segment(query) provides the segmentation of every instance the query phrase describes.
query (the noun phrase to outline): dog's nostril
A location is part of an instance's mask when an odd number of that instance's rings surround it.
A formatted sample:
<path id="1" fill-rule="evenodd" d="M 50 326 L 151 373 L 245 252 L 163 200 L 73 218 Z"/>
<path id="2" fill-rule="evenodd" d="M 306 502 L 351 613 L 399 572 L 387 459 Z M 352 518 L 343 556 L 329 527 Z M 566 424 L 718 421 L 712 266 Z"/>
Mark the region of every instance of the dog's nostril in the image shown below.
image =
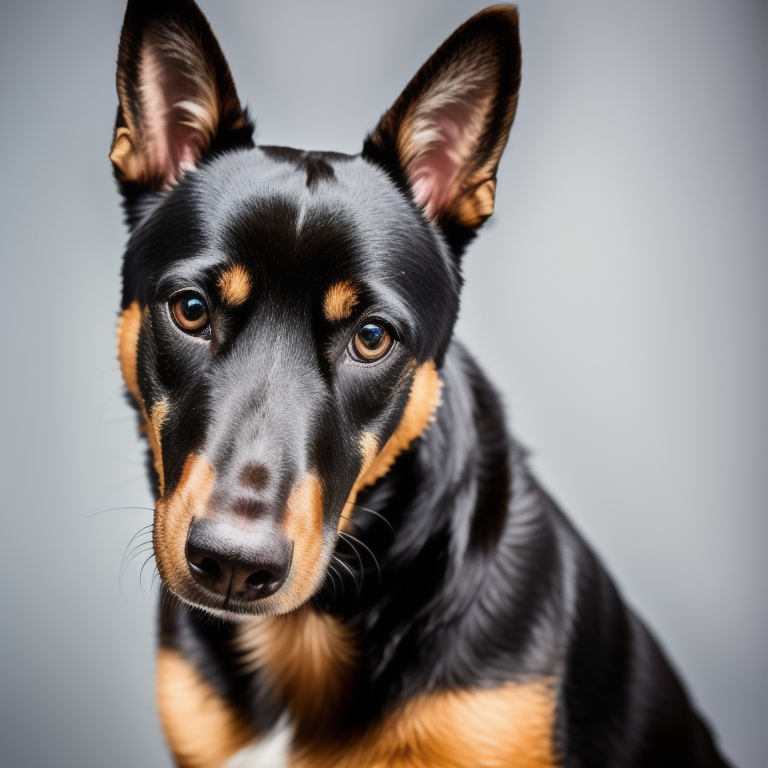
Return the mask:
<path id="1" fill-rule="evenodd" d="M 262 591 L 273 583 L 275 579 L 275 575 L 271 571 L 262 569 L 250 574 L 245 581 L 246 585 L 250 588 L 258 592 Z"/>
<path id="2" fill-rule="evenodd" d="M 210 557 L 205 557 L 198 563 L 193 563 L 196 567 L 209 576 L 215 577 L 219 575 L 221 571 L 221 566 L 216 560 Z"/>
<path id="3" fill-rule="evenodd" d="M 206 592 L 228 600 L 251 602 L 261 600 L 276 593 L 286 581 L 292 561 L 292 543 L 272 526 L 263 523 L 251 524 L 250 528 L 234 525 L 229 521 L 214 521 L 195 517 L 190 525 L 186 546 L 186 556 L 191 577 Z"/>

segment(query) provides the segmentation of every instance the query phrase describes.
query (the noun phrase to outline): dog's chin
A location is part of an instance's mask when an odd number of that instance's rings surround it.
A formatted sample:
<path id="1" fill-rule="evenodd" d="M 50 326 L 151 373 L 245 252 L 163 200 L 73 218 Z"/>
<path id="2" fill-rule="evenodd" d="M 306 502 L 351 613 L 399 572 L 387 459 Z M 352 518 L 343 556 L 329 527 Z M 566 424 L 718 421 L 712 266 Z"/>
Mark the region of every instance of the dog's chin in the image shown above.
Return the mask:
<path id="1" fill-rule="evenodd" d="M 190 595 L 170 590 L 173 595 L 186 605 L 221 620 L 233 623 L 244 622 L 251 618 L 259 616 L 275 616 L 290 613 L 305 604 L 307 600 L 295 601 L 287 599 L 279 599 L 279 593 L 264 599 L 245 602 L 241 601 L 230 601 L 211 599 L 197 595 Z"/>

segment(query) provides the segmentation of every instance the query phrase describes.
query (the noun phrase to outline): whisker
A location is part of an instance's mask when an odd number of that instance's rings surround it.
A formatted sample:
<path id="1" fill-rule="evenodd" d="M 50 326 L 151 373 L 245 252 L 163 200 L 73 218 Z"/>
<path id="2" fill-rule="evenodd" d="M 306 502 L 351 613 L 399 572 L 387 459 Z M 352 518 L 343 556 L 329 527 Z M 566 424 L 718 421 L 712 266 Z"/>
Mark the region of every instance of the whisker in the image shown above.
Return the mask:
<path id="1" fill-rule="evenodd" d="M 389 527 L 393 534 L 395 533 L 394 527 L 391 524 L 383 515 L 376 511 L 353 502 L 345 502 L 357 509 L 367 512 L 375 516 L 380 519 Z"/>
<path id="2" fill-rule="evenodd" d="M 136 534 L 127 545 L 121 560 L 120 576 L 122 576 L 130 563 L 134 559 L 137 552 L 148 546 L 152 545 L 151 532 L 145 531 L 142 533 Z M 135 542 L 134 546 L 131 545 Z"/>
<path id="3" fill-rule="evenodd" d="M 103 369 L 94 375 L 95 381 L 107 375 L 120 371 L 119 365 L 113 364 L 108 367 L 103 368 Z"/>
<path id="4" fill-rule="evenodd" d="M 138 553 L 145 550 L 153 545 L 151 532 L 147 531 L 143 531 L 135 535 L 126 547 L 121 561 L 120 576 L 122 577 L 130 564 L 135 558 Z M 131 546 L 134 541 L 135 545 Z"/>
<path id="5" fill-rule="evenodd" d="M 122 506 L 105 509 L 85 515 L 86 519 L 117 511 L 134 510 L 149 511 L 154 513 L 154 508 L 138 506 Z"/>
<path id="6" fill-rule="evenodd" d="M 377 559 L 375 555 L 371 549 L 361 540 L 351 535 L 351 534 L 339 531 L 339 535 L 352 540 L 364 548 L 370 555 L 373 561 L 377 571 L 379 585 L 381 582 L 381 572 L 379 564 Z"/>
<path id="7" fill-rule="evenodd" d="M 153 523 L 144 526 L 137 531 L 131 538 L 127 543 L 123 557 L 124 559 L 129 549 L 133 543 L 135 541 L 143 535 L 147 535 L 153 527 Z"/>
<path id="8" fill-rule="evenodd" d="M 332 581 L 334 588 L 334 596 L 335 592 L 336 579 L 333 578 L 334 574 L 338 578 L 339 586 L 341 587 L 342 597 L 344 596 L 346 591 L 343 578 L 339 572 L 334 568 L 332 563 L 329 563 L 328 567 L 331 572 L 332 577 Z"/>
<path id="9" fill-rule="evenodd" d="M 364 565 L 361 557 L 357 549 L 354 545 L 352 541 L 350 541 L 353 537 L 347 538 L 343 532 L 338 531 L 338 536 L 351 548 L 355 555 L 358 561 L 360 568 L 360 573 L 361 577 L 360 584 L 360 588 L 362 588 L 364 581 Z"/>
<path id="10" fill-rule="evenodd" d="M 346 515 L 342 514 L 341 513 L 340 517 L 345 520 L 352 524 L 355 528 L 359 529 L 360 527 L 352 518 Z"/>
<path id="11" fill-rule="evenodd" d="M 146 597 L 143 586 L 142 579 L 143 572 L 146 566 L 154 557 L 154 552 L 152 552 L 145 560 L 141 567 L 139 575 L 139 583 L 142 589 L 142 594 Z M 151 594 L 151 588 L 150 590 L 150 596 Z"/>
<path id="12" fill-rule="evenodd" d="M 129 567 L 140 555 L 153 550 L 151 542 L 147 542 L 138 545 L 132 550 L 130 556 L 124 560 L 121 566 L 119 577 L 122 580 Z"/>
<path id="13" fill-rule="evenodd" d="M 151 597 L 156 580 L 160 577 L 159 570 L 156 563 L 154 569 L 150 585 L 150 595 Z"/>
<path id="14" fill-rule="evenodd" d="M 356 588 L 357 597 L 359 597 L 361 589 L 360 585 L 357 580 L 354 573 L 350 567 L 342 560 L 338 556 L 334 555 L 333 558 L 336 562 L 347 570 L 352 578 Z"/>
<path id="15" fill-rule="evenodd" d="M 145 481 L 145 473 L 138 473 L 130 477 L 129 477 L 122 481 L 114 483 L 101 489 L 103 493 L 107 494 L 114 493 L 128 487 L 129 486 L 140 481 Z"/>
<path id="16" fill-rule="evenodd" d="M 332 589 L 331 601 L 334 601 L 336 597 L 336 583 L 334 577 L 335 571 L 329 563 L 328 570 L 328 582 L 330 582 Z"/>
<path id="17" fill-rule="evenodd" d="M 161 592 L 160 607 L 161 613 L 166 605 L 168 600 L 170 600 L 170 590 L 162 588 L 162 581 L 161 583 Z"/>

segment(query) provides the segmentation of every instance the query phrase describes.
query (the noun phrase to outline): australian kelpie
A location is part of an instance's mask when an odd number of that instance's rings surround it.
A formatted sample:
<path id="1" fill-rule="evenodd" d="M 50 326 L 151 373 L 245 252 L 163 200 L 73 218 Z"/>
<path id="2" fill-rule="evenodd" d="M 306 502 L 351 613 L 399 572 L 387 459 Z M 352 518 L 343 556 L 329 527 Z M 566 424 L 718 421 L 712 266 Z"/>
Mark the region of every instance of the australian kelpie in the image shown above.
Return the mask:
<path id="1" fill-rule="evenodd" d="M 160 715 L 176 763 L 189 768 L 250 765 L 337 768 L 604 767 L 725 766 L 706 728 L 646 628 L 624 604 L 599 562 L 526 469 L 525 453 L 506 431 L 500 400 L 466 351 L 451 337 L 459 303 L 462 253 L 494 208 L 497 168 L 516 109 L 521 66 L 516 8 L 504 4 L 480 12 L 455 32 L 422 67 L 354 156 L 254 145 L 253 128 L 210 27 L 192 0 L 129 0 L 120 42 L 117 78 L 119 104 L 111 155 L 131 231 L 124 262 L 119 354 L 123 376 L 151 448 L 150 470 L 157 494 L 152 543 L 163 586 L 157 684 Z"/>

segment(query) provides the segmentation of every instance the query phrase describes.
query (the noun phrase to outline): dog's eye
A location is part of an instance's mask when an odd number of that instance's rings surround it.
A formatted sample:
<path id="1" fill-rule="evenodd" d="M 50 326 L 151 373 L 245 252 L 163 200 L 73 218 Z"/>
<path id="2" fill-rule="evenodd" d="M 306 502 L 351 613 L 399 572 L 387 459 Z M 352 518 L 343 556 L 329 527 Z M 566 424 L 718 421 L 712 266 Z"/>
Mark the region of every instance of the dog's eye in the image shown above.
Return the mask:
<path id="1" fill-rule="evenodd" d="M 350 351 L 353 357 L 362 362 L 372 362 L 378 360 L 384 356 L 391 346 L 392 342 L 392 337 L 385 327 L 377 323 L 368 323 L 358 330 L 350 345 Z"/>
<path id="2" fill-rule="evenodd" d="M 184 291 L 172 297 L 169 302 L 173 319 L 177 326 L 186 333 L 194 335 L 200 335 L 206 330 L 209 324 L 209 311 L 205 299 L 198 293 L 191 291 Z"/>

